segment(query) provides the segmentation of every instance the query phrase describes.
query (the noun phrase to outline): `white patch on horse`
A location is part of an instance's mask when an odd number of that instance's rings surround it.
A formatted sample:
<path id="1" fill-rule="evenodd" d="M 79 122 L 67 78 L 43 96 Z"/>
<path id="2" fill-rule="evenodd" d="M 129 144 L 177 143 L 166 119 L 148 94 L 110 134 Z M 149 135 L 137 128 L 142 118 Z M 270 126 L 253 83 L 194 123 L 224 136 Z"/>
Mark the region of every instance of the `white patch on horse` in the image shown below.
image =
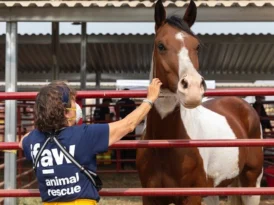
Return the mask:
<path id="1" fill-rule="evenodd" d="M 181 80 L 184 76 L 189 75 L 199 75 L 197 71 L 194 67 L 192 63 L 188 54 L 188 50 L 184 47 L 183 46 L 178 54 L 179 68 L 179 77 Z"/>
<path id="2" fill-rule="evenodd" d="M 182 119 L 187 132 L 190 138 L 195 140 L 200 139 L 236 139 L 235 135 L 228 123 L 225 117 L 206 108 L 201 105 L 193 109 L 187 109 L 181 105 L 180 110 Z M 227 147 L 211 148 L 204 148 L 198 147 L 199 152 L 203 160 L 204 170 L 208 177 L 212 178 L 214 182 L 214 186 L 219 185 L 222 181 L 227 179 L 231 179 L 239 175 L 239 170 L 238 163 L 239 151 L 238 147 L 225 148 Z"/>
<path id="3" fill-rule="evenodd" d="M 188 51 L 184 45 L 179 52 L 178 54 L 179 68 L 179 76 L 180 80 L 184 75 L 194 72 L 197 72 L 192 63 L 189 57 L 188 52 Z M 184 39 L 186 36 L 187 35 L 182 32 L 178 32 L 175 36 L 176 39 L 180 41 L 184 42 Z"/>
<path id="4" fill-rule="evenodd" d="M 203 197 L 203 201 L 207 204 L 205 205 L 219 205 L 219 196 L 209 196 L 204 198 Z"/>
<path id="5" fill-rule="evenodd" d="M 260 133 L 260 138 L 263 139 L 263 131 L 261 123 L 260 124 L 260 131 L 261 135 Z M 264 147 L 262 147 L 263 152 L 264 151 Z"/>
<path id="6" fill-rule="evenodd" d="M 176 105 L 178 105 L 179 102 L 177 97 L 175 93 L 173 93 L 167 89 L 161 89 L 160 97 L 155 101 L 154 105 L 156 109 L 161 117 L 162 120 L 164 118 L 175 109 Z"/>
<path id="7" fill-rule="evenodd" d="M 203 97 L 202 99 L 202 103 L 205 102 L 209 101 L 214 99 L 215 98 Z"/>
<path id="8" fill-rule="evenodd" d="M 185 34 L 182 32 L 180 32 L 176 34 L 175 37 L 175 38 L 179 40 L 184 41 Z"/>

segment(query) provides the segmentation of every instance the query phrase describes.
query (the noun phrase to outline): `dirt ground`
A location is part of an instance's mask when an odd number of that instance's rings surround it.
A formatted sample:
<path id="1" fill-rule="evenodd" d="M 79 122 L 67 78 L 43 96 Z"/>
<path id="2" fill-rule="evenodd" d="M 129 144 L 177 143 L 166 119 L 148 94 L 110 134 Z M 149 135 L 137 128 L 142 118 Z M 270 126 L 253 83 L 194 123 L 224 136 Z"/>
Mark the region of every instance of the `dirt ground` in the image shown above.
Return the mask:
<path id="1" fill-rule="evenodd" d="M 100 174 L 102 180 L 104 184 L 104 188 L 129 188 L 127 187 L 136 188 L 141 187 L 137 174 L 131 173 L 133 174 Z M 142 205 L 141 201 L 141 197 L 102 197 L 100 201 L 99 205 Z M 21 205 L 37 205 L 41 204 L 41 200 L 38 198 L 20 198 L 18 204 Z M 274 196 L 262 196 L 262 199 L 260 205 L 274 205 Z M 226 205 L 225 201 L 221 201 L 220 205 Z"/>

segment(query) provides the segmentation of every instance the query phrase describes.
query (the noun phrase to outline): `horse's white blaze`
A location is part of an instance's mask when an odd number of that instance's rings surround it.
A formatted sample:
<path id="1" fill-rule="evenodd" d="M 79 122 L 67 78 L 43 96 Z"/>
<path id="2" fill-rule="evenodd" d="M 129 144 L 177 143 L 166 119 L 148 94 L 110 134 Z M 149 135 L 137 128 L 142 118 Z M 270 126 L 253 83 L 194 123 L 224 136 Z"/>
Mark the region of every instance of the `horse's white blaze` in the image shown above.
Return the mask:
<path id="1" fill-rule="evenodd" d="M 185 127 L 188 134 L 191 139 L 236 139 L 236 137 L 228 123 L 225 117 L 210 110 L 202 106 L 198 106 L 197 108 L 193 109 L 186 109 L 181 104 L 181 117 L 183 121 Z M 198 147 L 199 152 L 203 160 L 204 170 L 208 177 L 212 178 L 214 182 L 214 186 L 219 185 L 223 180 L 227 179 L 231 179 L 235 177 L 239 174 L 238 160 L 239 154 L 239 148 L 237 147 L 225 148 L 227 147 L 211 148 L 204 148 Z"/>
<path id="2" fill-rule="evenodd" d="M 178 54 L 179 66 L 179 78 L 181 79 L 186 75 L 198 76 L 199 74 L 195 68 L 194 67 L 190 59 L 188 54 L 188 50 L 184 47 L 183 46 Z"/>
<path id="3" fill-rule="evenodd" d="M 178 32 L 175 36 L 175 38 L 183 42 L 184 41 L 184 37 L 188 34 L 184 34 L 183 32 Z"/>
<path id="4" fill-rule="evenodd" d="M 180 79 L 184 77 L 185 74 L 189 75 L 197 73 L 198 75 L 198 73 L 194 67 L 190 59 L 188 54 L 188 50 L 183 46 L 179 52 L 178 54 L 179 68 L 179 77 Z M 182 32 L 178 32 L 175 36 L 176 39 L 184 43 L 184 39 L 187 35 Z"/>

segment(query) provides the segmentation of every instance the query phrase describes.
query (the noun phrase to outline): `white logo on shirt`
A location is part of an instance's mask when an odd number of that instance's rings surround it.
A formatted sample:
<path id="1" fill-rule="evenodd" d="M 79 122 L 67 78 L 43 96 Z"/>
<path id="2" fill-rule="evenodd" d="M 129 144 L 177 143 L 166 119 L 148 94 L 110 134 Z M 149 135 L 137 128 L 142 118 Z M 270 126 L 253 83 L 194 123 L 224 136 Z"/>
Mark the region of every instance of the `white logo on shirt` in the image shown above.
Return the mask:
<path id="1" fill-rule="evenodd" d="M 57 148 L 52 148 L 54 149 L 44 149 L 42 153 L 38 163 L 37 162 L 37 167 L 39 167 L 41 161 L 41 166 L 45 168 L 47 168 L 53 166 L 55 161 L 56 166 L 57 165 L 61 165 L 64 164 L 64 157 L 67 164 L 72 163 L 67 157 L 65 157 L 62 151 L 58 151 Z M 41 146 L 40 143 L 36 143 L 33 147 L 32 143 L 30 146 L 31 152 L 31 156 L 34 162 L 37 155 Z M 70 145 L 69 148 L 69 152 L 74 158 L 75 150 L 75 145 Z M 46 169 L 41 171 L 44 174 L 50 174 L 54 173 L 54 170 L 52 169 Z"/>

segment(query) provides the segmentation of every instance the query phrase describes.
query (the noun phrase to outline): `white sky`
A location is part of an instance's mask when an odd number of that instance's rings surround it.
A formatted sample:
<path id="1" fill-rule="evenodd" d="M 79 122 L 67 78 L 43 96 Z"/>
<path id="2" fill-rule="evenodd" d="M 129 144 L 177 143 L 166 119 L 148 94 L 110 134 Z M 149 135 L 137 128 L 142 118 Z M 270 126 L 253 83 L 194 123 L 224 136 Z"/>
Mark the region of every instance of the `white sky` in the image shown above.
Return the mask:
<path id="1" fill-rule="evenodd" d="M 274 22 L 216 22 L 209 23 L 207 22 L 198 22 L 194 24 L 192 30 L 197 34 L 255 34 L 274 34 Z M 116 33 L 117 34 L 125 33 L 126 34 L 138 34 L 136 33 L 145 34 L 154 34 L 154 23 L 147 22 L 139 23 L 116 23 L 88 23 L 87 29 L 87 33 L 90 34 L 92 33 L 97 34 L 101 33 L 104 34 L 108 33 L 112 34 Z M 51 34 L 51 23 L 23 22 L 18 22 L 18 30 L 19 34 Z M 71 33 L 73 34 L 80 33 L 80 25 L 73 25 L 70 23 L 60 23 L 60 33 L 68 34 Z M 4 34 L 6 30 L 5 27 L 6 23 L 0 22 L 0 35 Z"/>

